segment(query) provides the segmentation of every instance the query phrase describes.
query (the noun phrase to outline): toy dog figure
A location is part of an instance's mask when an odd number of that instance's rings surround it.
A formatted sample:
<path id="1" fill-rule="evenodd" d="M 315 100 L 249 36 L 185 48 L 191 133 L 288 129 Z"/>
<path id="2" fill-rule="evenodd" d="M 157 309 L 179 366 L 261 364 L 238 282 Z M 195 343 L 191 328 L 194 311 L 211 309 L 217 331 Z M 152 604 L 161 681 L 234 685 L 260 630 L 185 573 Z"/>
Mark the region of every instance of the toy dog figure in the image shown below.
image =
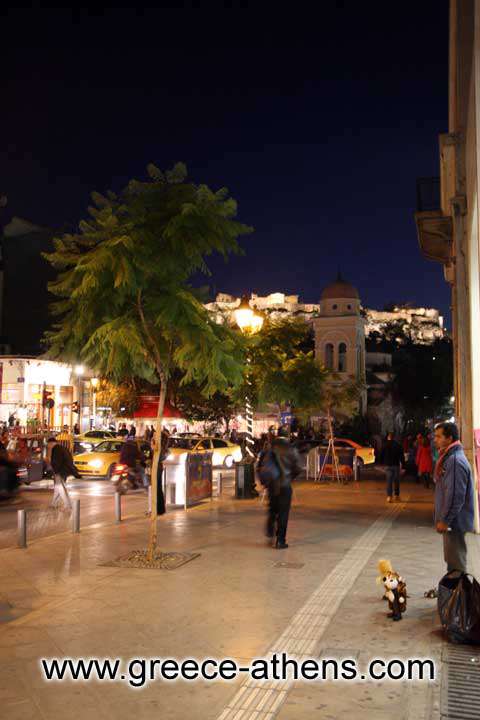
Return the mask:
<path id="1" fill-rule="evenodd" d="M 407 591 L 406 584 L 403 578 L 396 572 L 392 568 L 390 561 L 382 559 L 378 564 L 378 568 L 380 575 L 377 579 L 377 583 L 382 583 L 385 589 L 384 596 L 388 601 L 390 612 L 388 617 L 393 619 L 393 621 L 398 621 L 402 619 L 402 613 L 406 611 L 407 597 Z"/>

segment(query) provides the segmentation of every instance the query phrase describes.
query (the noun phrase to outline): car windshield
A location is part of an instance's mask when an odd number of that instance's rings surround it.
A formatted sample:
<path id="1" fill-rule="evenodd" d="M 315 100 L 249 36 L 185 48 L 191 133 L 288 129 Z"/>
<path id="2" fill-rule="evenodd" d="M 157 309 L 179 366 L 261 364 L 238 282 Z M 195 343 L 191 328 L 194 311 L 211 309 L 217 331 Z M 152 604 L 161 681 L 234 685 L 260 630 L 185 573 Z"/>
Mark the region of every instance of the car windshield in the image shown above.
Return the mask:
<path id="1" fill-rule="evenodd" d="M 122 447 L 123 443 L 119 441 L 104 441 L 95 447 L 93 451 L 96 453 L 111 453 L 120 452 Z"/>
<path id="2" fill-rule="evenodd" d="M 193 449 L 198 442 L 198 438 L 174 437 L 169 439 L 169 448 L 173 448 L 180 449 L 189 450 Z"/>

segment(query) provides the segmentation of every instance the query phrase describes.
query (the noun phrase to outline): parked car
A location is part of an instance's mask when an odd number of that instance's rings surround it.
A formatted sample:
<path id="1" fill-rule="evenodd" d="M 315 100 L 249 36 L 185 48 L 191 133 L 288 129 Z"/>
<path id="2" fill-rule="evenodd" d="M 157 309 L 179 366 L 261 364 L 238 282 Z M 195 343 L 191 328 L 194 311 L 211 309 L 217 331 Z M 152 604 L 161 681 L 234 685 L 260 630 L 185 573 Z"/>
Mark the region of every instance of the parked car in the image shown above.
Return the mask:
<path id="1" fill-rule="evenodd" d="M 375 463 L 375 452 L 373 448 L 369 446 L 363 446 L 353 440 L 342 438 L 335 438 L 334 442 L 336 449 L 347 448 L 355 448 L 357 461 L 359 468 L 361 468 L 365 465 L 369 465 Z M 328 441 L 325 440 L 321 443 L 322 447 L 327 446 Z"/>
<path id="2" fill-rule="evenodd" d="M 189 452 L 196 453 L 201 453 L 208 452 L 212 453 L 212 465 L 215 467 L 224 467 L 229 468 L 233 467 L 234 463 L 242 460 L 242 451 L 240 446 L 229 441 L 219 438 L 188 436 L 172 436 L 169 441 L 168 453 L 165 463 L 177 463 L 184 462 Z"/>
<path id="3" fill-rule="evenodd" d="M 74 463 L 81 475 L 93 477 L 104 477 L 110 479 L 114 471 L 116 464 L 119 463 L 121 450 L 125 440 L 121 439 L 109 439 L 101 442 L 90 450 L 74 456 Z M 150 444 L 140 439 L 135 441 L 147 460 L 149 460 L 151 455 L 151 448 Z"/>
<path id="4" fill-rule="evenodd" d="M 361 445 L 354 440 L 350 440 L 347 438 L 335 438 L 335 448 L 354 448 L 358 465 L 361 469 L 365 465 L 372 465 L 375 461 L 375 450 L 371 447 L 367 445 Z M 328 438 L 324 438 L 321 440 L 299 440 L 297 443 L 297 448 L 300 453 L 308 453 L 313 447 L 325 447 L 328 443 Z"/>

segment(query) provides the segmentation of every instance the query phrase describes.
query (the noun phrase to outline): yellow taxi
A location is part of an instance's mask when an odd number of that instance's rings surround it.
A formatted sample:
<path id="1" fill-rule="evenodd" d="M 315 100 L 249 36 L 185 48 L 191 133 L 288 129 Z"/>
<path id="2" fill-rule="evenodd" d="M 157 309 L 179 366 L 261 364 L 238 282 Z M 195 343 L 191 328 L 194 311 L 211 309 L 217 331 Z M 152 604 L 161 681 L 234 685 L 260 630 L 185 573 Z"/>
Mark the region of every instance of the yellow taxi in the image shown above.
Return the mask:
<path id="1" fill-rule="evenodd" d="M 104 477 L 110 479 L 115 466 L 120 460 L 120 455 L 122 447 L 125 441 L 121 438 L 102 441 L 91 450 L 74 456 L 74 463 L 80 474 L 84 476 L 97 477 Z M 147 460 L 150 457 L 151 449 L 149 444 L 139 439 L 135 441 Z"/>
<path id="2" fill-rule="evenodd" d="M 242 451 L 240 446 L 222 438 L 186 435 L 184 436 L 172 436 L 169 440 L 168 451 L 166 463 L 177 464 L 185 461 L 189 453 L 204 453 L 208 452 L 212 453 L 212 465 L 215 467 L 224 467 L 229 468 L 233 467 L 234 463 L 242 461 Z"/>
<path id="3" fill-rule="evenodd" d="M 360 467 L 375 463 L 375 450 L 371 447 L 363 446 L 350 439 L 336 438 L 334 439 L 335 448 L 354 448 L 356 452 L 357 461 Z"/>

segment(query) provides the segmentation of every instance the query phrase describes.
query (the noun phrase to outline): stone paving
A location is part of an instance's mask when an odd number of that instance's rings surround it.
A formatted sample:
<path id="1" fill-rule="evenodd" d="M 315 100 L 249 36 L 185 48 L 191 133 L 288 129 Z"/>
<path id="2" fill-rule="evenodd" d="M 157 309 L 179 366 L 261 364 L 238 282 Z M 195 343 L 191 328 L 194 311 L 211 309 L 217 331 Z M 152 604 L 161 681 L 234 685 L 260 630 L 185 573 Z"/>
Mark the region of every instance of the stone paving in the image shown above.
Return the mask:
<path id="1" fill-rule="evenodd" d="M 434 683 L 312 682 L 292 683 L 261 709 L 234 703 L 243 682 L 155 682 L 134 690 L 126 682 L 45 683 L 39 668 L 40 657 L 120 657 L 233 658 L 243 665 L 274 647 L 279 651 L 294 631 L 300 614 L 310 611 L 311 633 L 303 631 L 314 657 L 355 657 L 362 669 L 372 657 L 431 657 L 439 663 L 444 642 L 438 627 L 435 601 L 423 599 L 423 591 L 433 586 L 443 573 L 441 539 L 432 529 L 432 492 L 412 484 L 404 484 L 402 505 L 386 506 L 383 482 L 379 479 L 346 486 L 298 484 L 289 529 L 289 550 L 279 552 L 267 546 L 263 534 L 265 506 L 259 501 L 236 501 L 225 497 L 190 510 L 170 512 L 160 520 L 159 542 L 163 550 L 200 552 L 200 557 L 175 571 L 131 570 L 104 566 L 109 561 L 144 545 L 148 530 L 145 519 L 84 530 L 78 537 L 68 533 L 36 541 L 26 549 L 0 550 L 0 716 L 2 720 L 59 719 L 181 719 L 293 720 L 299 718 L 388 718 L 429 720 L 440 716 L 439 676 Z M 410 598 L 406 615 L 400 624 L 387 619 L 387 609 L 376 581 L 378 559 L 386 556 L 407 579 Z M 470 536 L 472 569 L 480 576 L 478 537 Z M 318 606 L 319 622 L 315 624 L 311 614 Z"/>

